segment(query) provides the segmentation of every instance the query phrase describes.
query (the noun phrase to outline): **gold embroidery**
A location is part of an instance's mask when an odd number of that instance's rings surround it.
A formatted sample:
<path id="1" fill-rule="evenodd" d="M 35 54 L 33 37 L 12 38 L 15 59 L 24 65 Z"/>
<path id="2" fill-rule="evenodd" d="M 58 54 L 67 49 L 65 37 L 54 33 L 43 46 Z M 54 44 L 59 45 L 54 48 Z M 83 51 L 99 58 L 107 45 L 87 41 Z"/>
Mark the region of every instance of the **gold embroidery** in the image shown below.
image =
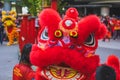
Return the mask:
<path id="1" fill-rule="evenodd" d="M 17 77 L 18 76 L 22 77 L 22 74 L 21 74 L 19 69 L 17 68 L 14 69 L 14 73 Z"/>

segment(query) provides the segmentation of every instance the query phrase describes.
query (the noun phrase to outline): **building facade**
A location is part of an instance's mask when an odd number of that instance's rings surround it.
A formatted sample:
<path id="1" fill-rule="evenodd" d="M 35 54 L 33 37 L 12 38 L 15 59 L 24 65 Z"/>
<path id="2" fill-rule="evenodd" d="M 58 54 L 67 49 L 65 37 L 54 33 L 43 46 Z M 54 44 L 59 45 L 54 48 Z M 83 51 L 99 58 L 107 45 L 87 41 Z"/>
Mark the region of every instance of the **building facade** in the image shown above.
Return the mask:
<path id="1" fill-rule="evenodd" d="M 69 5 L 65 7 L 76 7 L 79 11 L 81 14 L 86 15 L 94 13 L 95 14 L 105 16 L 110 15 L 110 16 L 114 15 L 119 16 L 120 14 L 120 0 L 63 0 L 69 3 Z"/>

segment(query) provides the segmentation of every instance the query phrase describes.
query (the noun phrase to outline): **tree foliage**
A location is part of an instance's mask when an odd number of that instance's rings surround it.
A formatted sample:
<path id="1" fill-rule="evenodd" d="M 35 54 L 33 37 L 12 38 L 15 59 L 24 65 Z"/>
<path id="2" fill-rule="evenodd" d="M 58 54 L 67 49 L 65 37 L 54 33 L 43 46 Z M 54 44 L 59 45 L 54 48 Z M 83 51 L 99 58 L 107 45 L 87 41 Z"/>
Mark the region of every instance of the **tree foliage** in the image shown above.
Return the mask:
<path id="1" fill-rule="evenodd" d="M 27 6 L 29 10 L 29 13 L 32 15 L 36 16 L 37 14 L 38 13 L 42 10 L 44 6 L 46 6 L 50 5 L 51 0 L 21 0 L 22 2 L 22 6 Z"/>
<path id="2" fill-rule="evenodd" d="M 27 6 L 28 8 L 29 13 L 34 16 L 38 15 L 37 14 L 37 9 L 41 9 L 42 1 L 43 0 L 22 0 L 22 6 Z"/>
<path id="3" fill-rule="evenodd" d="M 58 10 L 58 11 L 61 15 L 66 11 L 64 10 L 66 5 L 68 5 L 68 3 L 63 0 L 57 0 L 58 6 L 57 4 Z"/>

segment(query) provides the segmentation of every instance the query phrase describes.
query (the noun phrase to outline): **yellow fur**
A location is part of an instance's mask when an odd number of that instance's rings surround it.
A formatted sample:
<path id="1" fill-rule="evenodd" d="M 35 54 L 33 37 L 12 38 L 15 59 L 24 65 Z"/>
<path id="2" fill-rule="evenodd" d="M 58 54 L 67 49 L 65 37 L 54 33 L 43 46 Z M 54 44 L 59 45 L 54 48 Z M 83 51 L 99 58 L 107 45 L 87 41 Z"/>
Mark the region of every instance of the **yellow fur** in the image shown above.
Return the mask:
<path id="1" fill-rule="evenodd" d="M 16 12 L 15 11 L 5 12 L 7 11 L 2 11 L 2 19 L 3 25 L 7 35 L 9 42 L 8 41 L 7 46 L 11 46 L 10 45 L 18 43 L 19 33 L 17 30 L 17 27 L 15 23 L 16 17 Z M 13 40 L 16 39 L 16 42 Z"/>

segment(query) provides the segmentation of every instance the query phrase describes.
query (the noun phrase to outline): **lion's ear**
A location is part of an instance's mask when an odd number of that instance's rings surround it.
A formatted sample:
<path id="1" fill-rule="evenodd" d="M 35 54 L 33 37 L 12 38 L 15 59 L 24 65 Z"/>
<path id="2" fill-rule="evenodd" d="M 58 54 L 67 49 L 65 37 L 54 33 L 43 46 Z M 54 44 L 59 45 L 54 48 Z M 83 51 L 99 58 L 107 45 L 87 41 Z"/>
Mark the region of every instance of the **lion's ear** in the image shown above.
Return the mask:
<path id="1" fill-rule="evenodd" d="M 91 15 L 87 16 L 81 19 L 78 23 L 78 29 L 79 37 L 79 41 L 83 42 L 82 43 L 88 38 L 91 33 L 93 33 L 93 34 L 98 31 L 99 27 L 100 29 L 100 23 L 101 25 L 100 19 L 95 15 Z"/>
<path id="2" fill-rule="evenodd" d="M 101 65 L 101 66 L 97 68 L 96 73 L 96 77 L 95 75 L 96 79 L 97 80 L 116 80 L 116 74 L 115 70 L 111 67 L 106 65 Z"/>
<path id="3" fill-rule="evenodd" d="M 58 12 L 50 8 L 48 8 L 44 9 L 41 13 L 40 11 L 39 18 L 39 22 L 41 27 L 47 26 L 48 28 L 52 27 L 53 28 L 58 27 L 58 25 L 61 20 L 61 18 Z"/>
<path id="4" fill-rule="evenodd" d="M 2 15 L 6 15 L 8 13 L 6 11 L 2 11 Z"/>
<path id="5" fill-rule="evenodd" d="M 44 31 L 47 31 L 48 37 L 53 38 L 54 36 L 54 32 L 57 28 L 58 30 L 59 22 L 62 20 L 61 17 L 58 12 L 53 9 L 49 8 L 47 8 L 42 11 L 40 13 L 38 19 L 39 17 L 39 22 L 42 32 L 44 28 L 45 29 L 47 29 Z"/>
<path id="6" fill-rule="evenodd" d="M 9 12 L 9 16 L 10 15 L 14 17 L 17 17 L 17 15 L 16 11 L 12 10 Z"/>
<path id="7" fill-rule="evenodd" d="M 6 11 L 2 11 L 2 22 L 3 22 L 5 17 L 7 13 Z"/>

